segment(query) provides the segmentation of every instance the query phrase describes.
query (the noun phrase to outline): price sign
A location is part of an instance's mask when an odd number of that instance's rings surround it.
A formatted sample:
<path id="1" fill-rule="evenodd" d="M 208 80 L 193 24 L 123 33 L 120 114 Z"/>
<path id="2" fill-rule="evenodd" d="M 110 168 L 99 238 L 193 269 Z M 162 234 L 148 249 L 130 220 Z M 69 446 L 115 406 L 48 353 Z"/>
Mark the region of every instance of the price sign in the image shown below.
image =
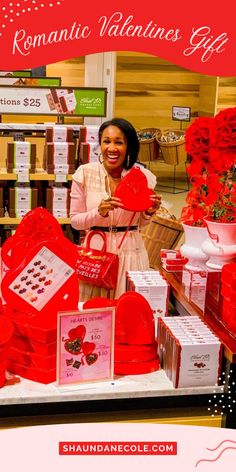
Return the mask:
<path id="1" fill-rule="evenodd" d="M 71 312 L 63 312 L 59 313 L 58 326 L 58 338 L 57 379 L 59 385 L 78 384 L 89 382 L 111 380 L 113 376 L 114 338 L 114 307 L 103 308 Z"/>
<path id="2" fill-rule="evenodd" d="M 17 181 L 20 182 L 29 182 L 30 178 L 29 177 L 29 172 L 27 171 L 18 171 L 17 174 Z"/>
<path id="3" fill-rule="evenodd" d="M 51 88 L 34 86 L 10 86 L 0 85 L 0 114 L 37 114 L 42 115 L 97 116 L 106 116 L 106 101 L 107 89 L 103 88 L 67 88 L 51 86 Z"/>

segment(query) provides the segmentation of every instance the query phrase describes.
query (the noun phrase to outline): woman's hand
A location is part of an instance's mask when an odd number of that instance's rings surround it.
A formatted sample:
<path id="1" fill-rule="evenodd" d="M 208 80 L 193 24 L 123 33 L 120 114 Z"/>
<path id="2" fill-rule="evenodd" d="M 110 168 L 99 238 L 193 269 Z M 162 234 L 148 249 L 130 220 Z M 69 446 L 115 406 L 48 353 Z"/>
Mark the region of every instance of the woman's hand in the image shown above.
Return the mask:
<path id="1" fill-rule="evenodd" d="M 157 209 L 159 209 L 159 208 L 161 204 L 161 196 L 159 195 L 151 195 L 150 198 L 151 201 L 153 202 L 151 206 L 145 212 L 146 215 L 151 216 L 155 214 Z"/>
<path id="2" fill-rule="evenodd" d="M 111 196 L 113 197 L 108 197 L 102 200 L 99 205 L 98 207 L 98 211 L 101 216 L 106 217 L 109 215 L 109 211 L 113 211 L 116 208 L 122 208 L 125 206 L 120 202 L 122 201 L 118 198 Z"/>

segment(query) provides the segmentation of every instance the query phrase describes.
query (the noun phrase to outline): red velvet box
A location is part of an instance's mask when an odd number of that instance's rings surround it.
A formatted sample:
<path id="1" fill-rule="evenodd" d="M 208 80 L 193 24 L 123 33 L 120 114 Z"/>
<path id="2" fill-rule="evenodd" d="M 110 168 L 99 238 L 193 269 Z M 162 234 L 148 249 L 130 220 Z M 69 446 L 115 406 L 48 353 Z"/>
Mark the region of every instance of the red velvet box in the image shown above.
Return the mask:
<path id="1" fill-rule="evenodd" d="M 55 381 L 56 379 L 56 369 L 40 369 L 35 367 L 29 366 L 25 366 L 22 364 L 15 362 L 9 361 L 9 371 L 15 374 L 33 381 L 38 382 L 45 384 L 47 384 Z"/>

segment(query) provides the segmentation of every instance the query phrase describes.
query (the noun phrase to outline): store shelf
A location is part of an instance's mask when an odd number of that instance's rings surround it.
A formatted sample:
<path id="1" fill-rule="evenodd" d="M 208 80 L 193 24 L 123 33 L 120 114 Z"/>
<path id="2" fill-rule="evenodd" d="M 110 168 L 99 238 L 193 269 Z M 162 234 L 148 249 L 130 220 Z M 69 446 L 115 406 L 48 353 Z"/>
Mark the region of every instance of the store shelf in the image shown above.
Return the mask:
<path id="1" fill-rule="evenodd" d="M 109 400 L 132 398 L 137 398 L 191 396 L 215 394 L 224 392 L 224 387 L 220 386 L 215 386 L 180 388 L 174 388 L 171 382 L 167 377 L 163 369 L 149 374 L 135 376 L 124 376 L 115 378 L 113 381 L 105 382 L 98 382 L 87 384 L 73 385 L 65 387 L 58 386 L 56 382 L 46 385 L 21 378 L 19 383 L 14 385 L 4 386 L 0 391 L 0 405 L 6 405 L 28 404 L 39 403 L 49 403 L 73 401 L 80 402 L 86 401 Z"/>
<path id="2" fill-rule="evenodd" d="M 0 217 L 0 224 L 3 225 L 16 225 L 20 223 L 21 219 L 21 218 L 6 217 L 2 217 L 1 219 Z M 70 224 L 70 218 L 57 218 L 57 221 L 61 224 Z"/>
<path id="3" fill-rule="evenodd" d="M 29 180 L 32 181 L 55 181 L 56 179 L 56 175 L 54 174 L 49 174 L 45 171 L 42 169 L 37 169 L 35 173 L 30 173 L 29 176 Z M 9 181 L 9 180 L 13 181 L 17 181 L 18 177 L 16 173 L 7 173 L 6 170 L 2 169 L 0 173 L 0 180 L 4 180 Z M 68 181 L 72 181 L 72 175 L 70 174 L 66 174 L 66 177 Z"/>

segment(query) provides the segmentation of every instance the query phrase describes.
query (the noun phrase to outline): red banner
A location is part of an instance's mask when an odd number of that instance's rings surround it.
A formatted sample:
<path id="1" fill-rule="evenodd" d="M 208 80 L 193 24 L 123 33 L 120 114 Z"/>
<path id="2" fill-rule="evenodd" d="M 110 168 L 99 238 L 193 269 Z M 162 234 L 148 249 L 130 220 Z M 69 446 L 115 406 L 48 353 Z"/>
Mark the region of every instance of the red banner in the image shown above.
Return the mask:
<path id="1" fill-rule="evenodd" d="M 62 455 L 177 455 L 177 442 L 131 442 L 102 442 L 91 442 L 59 442 L 59 454 Z"/>
<path id="2" fill-rule="evenodd" d="M 235 55 L 236 33 L 234 14 L 235 4 L 234 0 L 228 0 L 224 5 L 218 4 L 213 0 L 193 2 L 186 0 L 159 2 L 151 0 L 139 3 L 135 0 L 113 2 L 105 0 L 99 2 L 84 3 L 73 0 L 15 0 L 9 1 L 1 0 L 0 5 L 0 45 L 2 53 L 0 70 L 16 70 L 36 67 L 79 56 L 108 51 L 133 51 L 142 52 L 158 56 L 192 71 L 210 75 L 234 76 L 236 71 Z"/>

